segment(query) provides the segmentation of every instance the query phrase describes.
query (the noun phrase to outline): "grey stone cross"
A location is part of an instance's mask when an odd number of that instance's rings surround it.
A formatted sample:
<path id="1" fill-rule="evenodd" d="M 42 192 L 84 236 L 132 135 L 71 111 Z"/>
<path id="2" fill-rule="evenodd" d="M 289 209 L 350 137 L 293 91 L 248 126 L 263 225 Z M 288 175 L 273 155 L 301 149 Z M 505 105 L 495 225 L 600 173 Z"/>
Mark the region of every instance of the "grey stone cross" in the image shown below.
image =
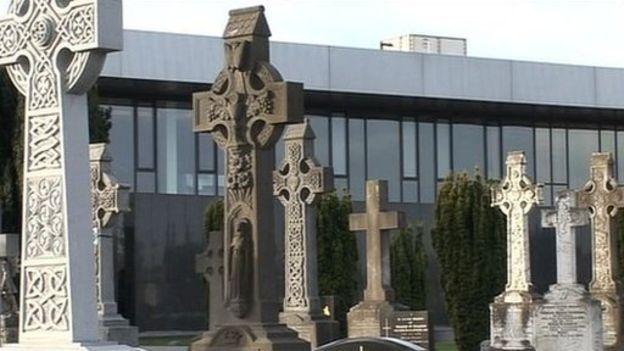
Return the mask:
<path id="1" fill-rule="evenodd" d="M 556 228 L 557 268 L 557 284 L 564 285 L 577 285 L 576 235 L 576 231 L 575 227 L 582 226 L 589 224 L 589 216 L 588 211 L 577 207 L 576 195 L 574 191 L 564 190 L 557 195 L 555 209 L 542 210 L 542 228 Z"/>
<path id="2" fill-rule="evenodd" d="M 366 184 L 366 213 L 356 214 L 350 214 L 349 221 L 351 231 L 366 231 L 366 247 L 367 285 L 364 294 L 364 301 L 389 301 L 392 297 L 389 257 L 390 246 L 389 235 L 386 231 L 394 229 L 401 229 L 405 227 L 405 217 L 403 212 L 386 212 L 388 193 L 386 180 L 369 180 Z"/>
<path id="3" fill-rule="evenodd" d="M 619 279 L 617 271 L 618 260 L 617 247 L 614 230 L 613 218 L 617 213 L 619 209 L 624 207 L 624 188 L 618 185 L 613 176 L 613 159 L 610 153 L 594 153 L 591 160 L 590 179 L 582 189 L 578 191 L 578 200 L 579 206 L 589 209 L 592 228 L 592 243 L 593 253 L 592 258 L 593 278 L 589 285 L 589 290 L 592 296 L 601 302 L 603 313 L 603 326 L 605 350 L 616 350 L 623 345 L 621 316 L 622 312 L 621 297 L 621 288 L 618 283 Z"/>
<path id="4" fill-rule="evenodd" d="M 206 250 L 196 256 L 196 263 L 195 267 L 196 273 L 201 274 L 208 286 L 209 292 L 208 298 L 209 322 L 209 329 L 213 330 L 216 325 L 213 316 L 213 311 L 216 311 L 223 302 L 223 286 L 224 262 L 223 233 L 220 231 L 214 231 L 209 233 L 208 244 Z"/>
<path id="5" fill-rule="evenodd" d="M 58 347 L 78 347 L 84 343 L 95 343 L 99 339 L 95 298 L 94 267 L 84 262 L 94 262 L 90 220 L 87 116 L 88 106 L 85 94 L 98 77 L 108 52 L 122 49 L 122 9 L 120 0 L 12 0 L 7 18 L 0 20 L 0 65 L 5 66 L 14 85 L 26 98 L 25 113 L 23 234 L 21 279 L 20 320 L 20 346 L 40 347 L 43 340 L 48 351 Z"/>

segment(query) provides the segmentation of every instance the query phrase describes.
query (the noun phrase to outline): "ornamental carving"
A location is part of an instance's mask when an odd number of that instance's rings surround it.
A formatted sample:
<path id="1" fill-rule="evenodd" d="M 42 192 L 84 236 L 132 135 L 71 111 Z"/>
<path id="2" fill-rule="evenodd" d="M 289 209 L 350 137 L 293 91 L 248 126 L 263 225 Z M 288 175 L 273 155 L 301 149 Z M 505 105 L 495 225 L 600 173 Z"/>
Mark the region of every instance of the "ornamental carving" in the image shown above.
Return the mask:
<path id="1" fill-rule="evenodd" d="M 68 307 L 67 272 L 65 267 L 61 266 L 52 266 L 48 267 L 28 267 L 25 271 L 25 275 L 24 314 L 23 312 L 24 319 L 22 327 L 24 331 L 68 331 L 70 326 L 68 311 Z"/>
<path id="2" fill-rule="evenodd" d="M 58 176 L 40 178 L 34 177 L 26 179 L 26 191 L 25 195 L 26 201 L 26 259 L 41 258 L 53 258 L 65 256 L 65 241 L 63 207 L 63 197 L 62 178 Z"/>
<path id="3" fill-rule="evenodd" d="M 29 136 L 28 155 L 28 166 L 30 171 L 36 171 L 50 169 L 61 168 L 61 151 L 60 128 L 60 119 L 58 114 L 34 116 L 28 119 L 29 126 L 28 129 Z"/>

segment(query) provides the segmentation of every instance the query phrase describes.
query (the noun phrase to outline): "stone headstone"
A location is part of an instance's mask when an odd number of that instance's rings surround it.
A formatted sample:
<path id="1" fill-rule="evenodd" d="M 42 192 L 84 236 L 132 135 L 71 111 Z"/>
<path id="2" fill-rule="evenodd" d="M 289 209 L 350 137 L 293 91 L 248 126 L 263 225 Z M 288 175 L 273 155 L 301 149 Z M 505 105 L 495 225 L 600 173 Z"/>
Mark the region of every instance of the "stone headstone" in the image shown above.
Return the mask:
<path id="1" fill-rule="evenodd" d="M 576 264 L 576 227 L 589 224 L 589 215 L 587 210 L 577 208 L 576 194 L 572 191 L 566 190 L 558 193 L 554 210 L 542 210 L 542 226 L 549 228 L 554 227 L 556 231 L 557 265 L 557 284 L 552 285 L 542 301 L 537 304 L 535 315 L 534 338 L 534 344 L 537 351 L 577 350 L 598 351 L 603 350 L 602 323 L 600 302 L 593 300 L 583 285 L 577 283 Z"/>
<path id="2" fill-rule="evenodd" d="M 316 351 L 421 351 L 426 350 L 419 346 L 398 339 L 388 338 L 367 338 L 364 337 L 360 338 L 353 338 L 338 340 L 322 347 L 316 349 Z"/>
<path id="3" fill-rule="evenodd" d="M 46 0 L 14 0 L 10 2 L 8 18 L 0 20 L 0 65 L 5 66 L 14 85 L 25 97 L 24 135 L 23 218 L 19 344 L 2 346 L 7 350 L 121 350 L 127 347 L 105 345 L 100 342 L 97 312 L 94 263 L 93 242 L 91 226 L 88 145 L 88 106 L 86 93 L 98 77 L 108 52 L 121 50 L 122 46 L 122 5 L 120 0 L 92 0 L 70 1 Z"/>
<path id="4" fill-rule="evenodd" d="M 337 339 L 339 335 L 339 323 L 324 316 L 321 311 L 318 293 L 317 260 L 316 215 L 315 204 L 321 194 L 333 190 L 333 173 L 331 168 L 321 167 L 314 157 L 314 142 L 315 136 L 306 118 L 305 123 L 288 126 L 284 135 L 285 148 L 285 158 L 280 168 L 273 173 L 274 194 L 285 207 L 285 294 L 283 311 L 280 315 L 280 321 L 299 333 L 299 337 L 309 342 L 313 348 Z"/>
<path id="5" fill-rule="evenodd" d="M 394 297 L 391 286 L 390 265 L 390 253 L 389 230 L 405 228 L 405 215 L 401 212 L 387 212 L 387 181 L 377 180 L 371 180 L 366 183 L 366 213 L 360 214 L 351 214 L 349 219 L 351 231 L 366 231 L 366 249 L 367 283 L 364 293 L 364 300 L 352 308 L 347 315 L 348 331 L 349 337 L 381 337 L 380 326 L 383 321 L 383 317 L 394 310 L 390 303 Z"/>
<path id="6" fill-rule="evenodd" d="M 504 292 L 495 298 L 494 302 L 490 305 L 491 319 L 491 348 L 495 350 L 533 350 L 532 340 L 534 304 L 536 299 L 534 295 L 531 280 L 528 223 L 528 213 L 542 202 L 541 185 L 534 185 L 532 181 L 526 174 L 526 159 L 523 152 L 510 152 L 507 157 L 506 165 L 507 169 L 505 179 L 492 189 L 492 206 L 500 208 L 507 218 L 507 242 L 508 248 L 507 283 Z"/>
<path id="7" fill-rule="evenodd" d="M 90 152 L 92 211 L 93 232 L 95 241 L 97 306 L 101 335 L 102 339 L 106 341 L 112 341 L 131 346 L 138 346 L 138 328 L 130 325 L 129 321 L 119 314 L 115 296 L 115 263 L 114 242 L 116 237 L 123 229 L 123 212 L 129 212 L 129 186 L 121 183 L 112 175 L 111 158 L 108 152 L 108 145 L 104 143 L 90 144 Z"/>
<path id="8" fill-rule="evenodd" d="M 584 188 L 578 191 L 579 206 L 589 209 L 592 229 L 592 260 L 593 276 L 589 286 L 589 291 L 593 298 L 599 300 L 602 306 L 603 338 L 605 350 L 618 351 L 624 346 L 622 335 L 622 291 L 619 281 L 617 265 L 618 260 L 617 245 L 614 229 L 613 218 L 620 208 L 624 207 L 624 188 L 619 186 L 613 176 L 613 159 L 610 153 L 594 153 L 591 159 L 590 178 Z"/>
<path id="9" fill-rule="evenodd" d="M 17 263 L 19 256 L 19 240 L 20 238 L 18 234 L 0 234 L 0 345 L 17 342 L 18 336 L 18 318 L 19 314 L 18 299 L 18 290 L 15 281 L 19 267 L 17 267 Z"/>
<path id="10" fill-rule="evenodd" d="M 215 318 L 209 318 L 212 314 L 211 311 L 215 311 L 224 303 L 223 294 L 224 253 L 223 242 L 223 233 L 220 231 L 214 231 L 209 233 L 208 244 L 204 251 L 196 256 L 196 273 L 201 274 L 208 286 L 209 294 L 208 293 L 209 330 L 216 330 Z"/>
<path id="11" fill-rule="evenodd" d="M 279 311 L 277 276 L 277 260 L 271 180 L 275 159 L 274 146 L 285 124 L 301 122 L 303 117 L 303 88 L 301 84 L 284 82 L 276 68 L 271 65 L 269 55 L 269 42 L 270 32 L 262 6 L 231 11 L 224 35 L 226 63 L 209 92 L 194 94 L 195 132 L 209 132 L 226 155 L 226 190 L 224 198 L 224 304 L 211 313 L 218 328 L 208 332 L 191 346 L 191 351 L 215 350 L 275 350 L 279 348 L 296 351 L 309 349 L 309 343 L 298 338 L 295 332 L 278 323 Z"/>
<path id="12" fill-rule="evenodd" d="M 426 350 L 432 351 L 435 350 L 434 335 L 433 327 L 427 311 L 394 311 L 383 317 L 381 328 L 381 336 L 388 337 L 402 340 L 419 346 Z"/>

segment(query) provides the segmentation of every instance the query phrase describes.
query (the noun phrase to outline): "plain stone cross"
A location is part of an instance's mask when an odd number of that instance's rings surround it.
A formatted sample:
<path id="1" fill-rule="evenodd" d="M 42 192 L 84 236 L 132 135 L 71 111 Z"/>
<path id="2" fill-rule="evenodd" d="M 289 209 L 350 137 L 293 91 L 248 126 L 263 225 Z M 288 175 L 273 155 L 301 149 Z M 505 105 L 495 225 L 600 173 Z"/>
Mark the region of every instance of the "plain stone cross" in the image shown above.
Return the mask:
<path id="1" fill-rule="evenodd" d="M 84 262 L 94 262 L 90 220 L 87 106 L 86 93 L 98 77 L 108 52 L 122 49 L 122 8 L 120 0 L 84 0 L 74 1 L 42 0 L 13 0 L 10 5 L 8 18 L 0 20 L 0 65 L 5 66 L 16 88 L 26 97 L 25 114 L 23 230 L 20 313 L 20 344 L 35 348 L 44 343 L 49 351 L 56 345 L 76 347 L 79 343 L 98 341 L 94 267 Z"/>
<path id="2" fill-rule="evenodd" d="M 212 317 L 212 311 L 215 311 L 223 301 L 223 285 L 224 263 L 223 233 L 220 231 L 214 231 L 209 233 L 207 249 L 200 254 L 196 255 L 196 273 L 201 274 L 208 286 L 209 292 L 208 309 Z M 215 329 L 215 318 L 209 317 L 209 329 Z"/>
<path id="3" fill-rule="evenodd" d="M 349 215 L 350 231 L 366 231 L 367 286 L 364 293 L 364 301 L 387 301 L 392 298 L 389 261 L 389 233 L 384 233 L 389 230 L 405 228 L 405 218 L 403 212 L 386 212 L 388 193 L 387 180 L 369 180 L 366 184 L 366 213 Z"/>
<path id="4" fill-rule="evenodd" d="M 528 215 L 534 206 L 541 204 L 542 198 L 541 185 L 534 185 L 526 174 L 526 159 L 523 152 L 509 152 L 506 162 L 507 170 L 506 178 L 498 185 L 492 189 L 492 207 L 498 207 L 507 217 L 507 230 L 508 262 L 507 266 L 508 276 L 505 292 L 505 302 L 521 302 L 523 298 L 529 295 L 532 289 L 530 266 Z"/>
<path id="5" fill-rule="evenodd" d="M 555 209 L 551 210 L 542 210 L 542 228 L 556 228 L 557 268 L 557 284 L 566 285 L 577 285 L 576 237 L 576 231 L 575 227 L 582 226 L 589 224 L 589 216 L 588 211 L 577 207 L 576 195 L 574 191 L 564 190 L 557 195 Z"/>
<path id="6" fill-rule="evenodd" d="M 285 158 L 281 168 L 273 173 L 274 193 L 285 207 L 286 248 L 285 265 L 285 275 L 286 289 L 284 301 L 284 312 L 306 312 L 320 315 L 320 308 L 318 292 L 316 255 L 317 255 L 316 225 L 316 214 L 313 205 L 318 198 L 318 195 L 333 190 L 333 174 L 330 168 L 319 166 L 314 157 L 313 143 L 315 136 L 307 120 L 302 124 L 292 125 L 288 127 L 284 137 L 285 145 Z"/>
<path id="7" fill-rule="evenodd" d="M 578 191 L 579 206 L 589 209 L 592 227 L 592 243 L 593 253 L 592 258 L 593 278 L 589 285 L 589 289 L 592 296 L 601 301 L 603 310 L 604 332 L 604 342 L 606 350 L 616 349 L 622 345 L 621 324 L 621 317 L 622 309 L 620 299 L 620 288 L 617 283 L 619 279 L 617 269 L 618 262 L 617 247 L 612 219 L 617 213 L 620 208 L 624 207 L 624 188 L 619 186 L 613 176 L 613 159 L 610 153 L 594 153 L 591 160 L 590 179 L 582 189 Z"/>

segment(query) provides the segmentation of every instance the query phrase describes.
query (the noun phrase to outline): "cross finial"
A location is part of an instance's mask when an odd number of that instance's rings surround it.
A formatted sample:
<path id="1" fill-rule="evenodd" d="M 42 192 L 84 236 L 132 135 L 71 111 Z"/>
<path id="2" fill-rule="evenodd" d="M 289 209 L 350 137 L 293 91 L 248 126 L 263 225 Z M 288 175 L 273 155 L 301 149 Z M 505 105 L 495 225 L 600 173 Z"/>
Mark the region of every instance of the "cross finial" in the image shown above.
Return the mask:
<path id="1" fill-rule="evenodd" d="M 94 229 L 99 234 L 102 229 L 108 226 L 113 216 L 120 213 L 129 211 L 129 186 L 121 183 L 110 173 L 111 169 L 111 160 L 106 143 L 90 145 L 92 201 L 93 206 L 92 211 L 92 218 Z"/>

